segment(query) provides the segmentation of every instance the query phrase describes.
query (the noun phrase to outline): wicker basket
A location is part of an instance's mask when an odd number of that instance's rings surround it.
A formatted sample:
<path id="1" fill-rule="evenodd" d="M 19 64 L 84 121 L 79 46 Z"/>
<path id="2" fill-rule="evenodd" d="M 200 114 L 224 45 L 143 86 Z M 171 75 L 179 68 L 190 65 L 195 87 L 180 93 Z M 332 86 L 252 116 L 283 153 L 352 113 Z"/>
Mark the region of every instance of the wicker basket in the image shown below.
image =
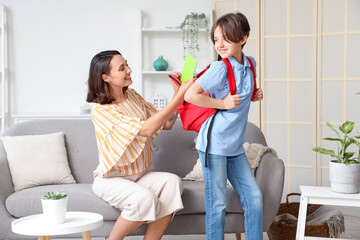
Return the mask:
<path id="1" fill-rule="evenodd" d="M 297 222 L 296 220 L 284 219 L 277 222 L 273 221 L 267 232 L 269 240 L 295 240 L 296 236 Z M 299 207 L 300 202 L 289 202 L 289 197 L 295 195 L 300 196 L 300 193 L 289 193 L 286 198 L 286 203 L 281 203 L 278 211 L 277 216 L 284 213 L 288 213 L 294 215 L 292 216 L 298 217 Z M 329 237 L 329 229 L 327 223 L 318 224 L 306 225 L 305 230 L 305 236 L 324 237 Z M 307 211 L 307 216 L 317 210 L 321 205 L 312 204 L 308 204 Z"/>

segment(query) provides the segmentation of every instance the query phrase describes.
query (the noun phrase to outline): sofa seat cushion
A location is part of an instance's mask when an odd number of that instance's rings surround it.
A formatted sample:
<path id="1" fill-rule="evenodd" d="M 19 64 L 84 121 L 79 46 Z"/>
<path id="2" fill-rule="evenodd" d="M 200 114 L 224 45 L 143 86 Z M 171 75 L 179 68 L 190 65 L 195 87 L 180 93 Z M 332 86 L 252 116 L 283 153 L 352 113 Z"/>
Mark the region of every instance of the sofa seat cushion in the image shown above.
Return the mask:
<path id="1" fill-rule="evenodd" d="M 205 213 L 205 195 L 204 197 L 205 190 L 204 181 L 184 181 L 183 179 L 182 184 L 183 182 L 184 191 L 182 196 L 184 208 L 176 214 L 186 214 Z M 243 214 L 244 212 L 242 208 L 241 209 L 240 199 L 236 192 L 231 185 L 227 185 L 227 202 L 226 213 L 239 213 Z"/>
<path id="2" fill-rule="evenodd" d="M 92 192 L 92 184 L 60 184 L 58 185 L 47 185 L 29 188 L 14 193 L 6 199 L 6 205 L 7 209 L 11 215 L 17 218 L 34 214 L 38 214 L 42 213 L 41 199 L 44 194 L 52 191 L 65 192 L 68 196 L 68 202 L 67 211 L 85 211 L 98 213 L 104 216 L 104 220 L 116 220 L 120 214 L 120 211 L 112 207 L 106 202 L 101 199 Z"/>
<path id="3" fill-rule="evenodd" d="M 34 214 L 38 214 L 42 213 L 41 199 L 44 194 L 52 191 L 65 192 L 68 196 L 68 211 L 86 211 L 98 213 L 104 216 L 104 220 L 116 220 L 120 214 L 120 211 L 111 206 L 92 192 L 92 184 L 61 184 L 57 185 L 48 185 L 29 188 L 14 193 L 7 198 L 6 203 L 7 209 L 11 215 L 17 218 Z M 184 205 L 184 209 L 178 212 L 177 214 L 205 214 L 204 189 L 204 182 L 190 181 L 183 181 L 184 191 L 182 196 Z M 243 213 L 239 198 L 233 188 L 229 184 L 228 189 L 228 200 L 226 212 L 237 213 Z"/>

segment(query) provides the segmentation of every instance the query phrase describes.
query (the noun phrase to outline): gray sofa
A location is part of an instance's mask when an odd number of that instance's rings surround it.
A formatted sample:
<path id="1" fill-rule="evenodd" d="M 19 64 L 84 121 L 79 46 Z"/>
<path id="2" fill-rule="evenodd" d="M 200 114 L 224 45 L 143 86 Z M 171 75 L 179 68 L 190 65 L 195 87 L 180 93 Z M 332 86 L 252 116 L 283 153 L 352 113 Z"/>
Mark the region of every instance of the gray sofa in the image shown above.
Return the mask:
<path id="1" fill-rule="evenodd" d="M 91 237 L 103 237 L 108 235 L 120 213 L 120 212 L 92 193 L 91 187 L 93 180 L 92 173 L 98 163 L 97 149 L 93 123 L 88 119 L 80 120 L 39 120 L 19 123 L 6 130 L 3 135 L 15 136 L 26 135 L 38 135 L 63 131 L 65 135 L 65 141 L 70 168 L 77 183 L 73 184 L 48 185 L 29 188 L 18 192 L 14 192 L 13 185 L 5 151 L 2 142 L 0 148 L 0 239 L 35 239 L 36 237 L 24 236 L 12 233 L 11 222 L 18 218 L 33 214 L 38 214 L 42 212 L 40 197 L 48 191 L 66 192 L 70 196 L 68 204 L 68 211 L 89 211 L 104 215 L 104 223 L 101 228 L 91 231 Z M 157 171 L 168 171 L 183 177 L 192 170 L 198 156 L 194 143 L 196 133 L 184 131 L 179 119 L 171 131 L 162 131 L 155 141 L 153 160 Z M 204 182 L 183 181 L 184 191 L 183 196 L 184 209 L 177 214 L 165 233 L 169 235 L 205 234 Z M 284 167 L 282 160 L 275 158 L 271 153 L 265 153 L 256 172 L 256 178 L 263 192 L 264 204 L 264 233 L 268 229 L 278 209 L 283 191 Z M 239 233 L 244 232 L 243 221 L 244 217 L 239 198 L 231 186 L 228 186 L 228 203 L 226 211 L 226 233 Z M 253 123 L 248 123 L 246 132 L 245 141 L 252 143 L 259 143 L 266 145 L 265 139 L 261 131 Z M 131 234 L 136 235 L 143 234 L 146 226 L 144 225 Z M 66 237 L 82 237 L 81 233 Z"/>

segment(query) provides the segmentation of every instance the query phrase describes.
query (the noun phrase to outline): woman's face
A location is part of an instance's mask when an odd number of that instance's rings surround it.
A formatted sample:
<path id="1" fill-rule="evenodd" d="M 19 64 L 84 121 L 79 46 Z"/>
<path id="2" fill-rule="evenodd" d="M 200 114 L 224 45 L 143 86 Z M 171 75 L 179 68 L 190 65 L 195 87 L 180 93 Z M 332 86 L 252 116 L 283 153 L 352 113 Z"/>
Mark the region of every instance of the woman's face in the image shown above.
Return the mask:
<path id="1" fill-rule="evenodd" d="M 110 72 L 108 75 L 104 74 L 103 73 L 102 77 L 104 81 L 109 83 L 112 88 L 119 89 L 130 86 L 132 83 L 131 75 L 130 75 L 132 71 L 127 63 L 127 61 L 120 55 L 114 55 L 111 60 L 109 65 L 110 67 Z"/>

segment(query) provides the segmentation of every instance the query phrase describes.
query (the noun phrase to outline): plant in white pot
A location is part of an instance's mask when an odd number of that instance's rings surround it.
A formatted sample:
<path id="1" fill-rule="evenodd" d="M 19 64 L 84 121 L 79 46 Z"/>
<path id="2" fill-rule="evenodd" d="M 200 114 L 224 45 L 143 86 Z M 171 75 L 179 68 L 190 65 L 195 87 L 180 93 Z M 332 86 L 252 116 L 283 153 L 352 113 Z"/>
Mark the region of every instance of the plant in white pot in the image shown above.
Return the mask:
<path id="1" fill-rule="evenodd" d="M 331 190 L 335 192 L 344 193 L 359 193 L 360 177 L 360 142 L 355 139 L 360 139 L 360 134 L 352 137 L 348 136 L 354 130 L 354 122 L 347 121 L 339 127 L 341 133 L 336 130 L 330 123 L 326 122 L 327 126 L 337 134 L 337 138 L 324 138 L 324 140 L 333 141 L 337 142 L 338 147 L 337 152 L 330 150 L 318 147 L 313 148 L 312 150 L 319 153 L 329 155 L 335 159 L 330 161 L 329 167 L 330 175 Z M 347 151 L 351 145 L 356 145 L 359 150 L 357 157 L 355 156 L 356 152 Z"/>
<path id="2" fill-rule="evenodd" d="M 41 201 L 42 203 L 43 213 L 47 223 L 52 224 L 59 224 L 64 223 L 67 207 L 67 194 L 63 193 L 55 192 L 48 192 L 47 194 L 42 197 Z"/>

